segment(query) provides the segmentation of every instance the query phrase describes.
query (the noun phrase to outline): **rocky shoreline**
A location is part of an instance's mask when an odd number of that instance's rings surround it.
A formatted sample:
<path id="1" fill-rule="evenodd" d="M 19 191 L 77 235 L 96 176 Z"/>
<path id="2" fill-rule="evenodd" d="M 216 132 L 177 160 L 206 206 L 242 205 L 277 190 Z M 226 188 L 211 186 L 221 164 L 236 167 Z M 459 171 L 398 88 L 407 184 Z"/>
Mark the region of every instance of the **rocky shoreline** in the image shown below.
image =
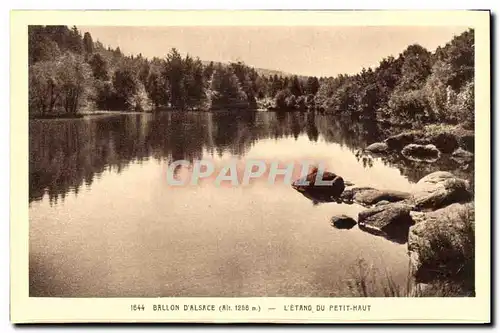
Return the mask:
<path id="1" fill-rule="evenodd" d="M 408 131 L 395 135 L 389 137 L 383 141 L 374 143 L 364 149 L 365 152 L 378 156 L 393 153 L 400 153 L 406 158 L 412 160 L 434 162 L 443 155 L 451 154 L 452 158 L 458 162 L 469 163 L 473 162 L 475 141 L 473 130 L 464 129 L 458 126 L 450 128 L 442 128 L 438 126 L 430 126 L 421 130 L 416 130 Z"/>
<path id="2" fill-rule="evenodd" d="M 470 296 L 474 294 L 474 184 L 447 171 L 437 171 L 426 175 L 417 182 L 411 192 L 384 190 L 367 187 L 346 186 L 341 177 L 328 172 L 328 178 L 337 180 L 328 190 L 313 185 L 302 187 L 294 183 L 294 188 L 310 199 L 319 202 L 335 202 L 347 204 L 357 204 L 365 208 L 358 214 L 357 219 L 345 215 L 331 217 L 332 226 L 339 229 L 350 229 L 356 226 L 361 230 L 400 244 L 407 244 L 411 276 L 414 287 L 410 294 L 415 295 L 438 284 L 443 285 L 460 285 L 459 291 L 453 292 L 458 296 Z M 394 151 L 414 150 L 407 147 L 421 146 L 430 151 L 437 150 L 437 159 L 443 154 L 450 154 L 456 158 L 461 158 L 473 164 L 474 139 L 467 131 L 462 131 L 463 136 L 459 137 L 455 134 L 432 134 L 413 131 L 390 137 L 383 142 L 375 143 L 365 149 L 371 153 L 384 154 Z M 421 159 L 429 156 L 427 151 L 424 156 L 420 153 L 412 157 Z M 329 198 L 327 192 L 333 193 Z"/>

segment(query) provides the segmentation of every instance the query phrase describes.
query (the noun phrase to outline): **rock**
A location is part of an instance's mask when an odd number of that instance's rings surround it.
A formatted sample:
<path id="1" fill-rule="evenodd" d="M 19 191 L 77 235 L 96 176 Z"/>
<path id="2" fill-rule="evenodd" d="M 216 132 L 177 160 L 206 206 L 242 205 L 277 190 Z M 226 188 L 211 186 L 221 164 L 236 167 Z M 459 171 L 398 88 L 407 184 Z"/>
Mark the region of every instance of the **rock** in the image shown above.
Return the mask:
<path id="1" fill-rule="evenodd" d="M 381 206 L 370 208 L 359 213 L 358 220 L 358 225 L 361 230 L 377 235 L 398 243 L 405 243 L 408 239 L 408 230 L 414 223 L 410 215 L 410 211 L 412 210 L 412 206 L 404 203 L 390 203 Z"/>
<path id="2" fill-rule="evenodd" d="M 389 137 L 385 141 L 389 149 L 396 150 L 400 150 L 404 147 L 410 144 L 415 144 L 424 145 L 433 144 L 440 151 L 447 154 L 453 152 L 459 145 L 459 139 L 456 134 L 448 131 L 441 131 L 437 133 L 433 133 L 429 134 L 426 130 L 415 130 L 411 131 L 405 132 Z"/>
<path id="3" fill-rule="evenodd" d="M 435 146 L 431 144 L 425 145 L 414 144 L 410 144 L 405 146 L 401 152 L 403 156 L 407 158 L 412 160 L 423 161 L 436 161 L 440 156 L 440 152 Z"/>
<path id="4" fill-rule="evenodd" d="M 400 150 L 404 147 L 410 144 L 415 144 L 424 145 L 433 144 L 441 152 L 447 154 L 451 153 L 461 145 L 463 140 L 469 140 L 470 132 L 466 131 L 457 132 L 457 131 L 446 129 L 440 129 L 431 131 L 425 130 L 414 130 L 401 133 L 390 137 L 385 140 L 389 149 L 401 151 Z"/>
<path id="5" fill-rule="evenodd" d="M 349 229 L 353 228 L 356 224 L 356 221 L 352 218 L 348 216 L 344 215 L 341 215 L 337 216 L 333 216 L 331 219 L 331 225 L 338 229 Z"/>
<path id="6" fill-rule="evenodd" d="M 353 187 L 355 188 L 345 189 L 343 192 L 340 197 L 340 198 L 344 203 L 348 203 L 349 204 L 353 203 L 354 198 L 355 194 L 361 191 L 368 190 L 375 190 L 374 188 L 370 187 Z"/>
<path id="7" fill-rule="evenodd" d="M 326 192 L 320 191 L 315 191 L 314 189 L 298 188 L 297 187 L 297 191 L 303 195 L 303 196 L 312 201 L 313 205 L 317 205 L 321 203 L 337 202 L 341 203 L 342 202 L 339 198 L 335 197 L 333 197 Z"/>
<path id="8" fill-rule="evenodd" d="M 460 137 L 459 143 L 461 148 L 470 152 L 474 153 L 475 149 L 475 136 L 473 130 L 471 133 L 465 134 Z"/>
<path id="9" fill-rule="evenodd" d="M 412 199 L 415 206 L 416 210 L 433 210 L 441 208 L 454 203 L 462 203 L 470 201 L 472 198 L 472 194 L 468 187 L 468 184 L 465 180 L 459 179 L 448 181 L 431 192 L 422 192 L 414 194 Z"/>
<path id="10" fill-rule="evenodd" d="M 333 181 L 332 185 L 326 185 L 316 184 L 316 178 L 318 173 L 318 169 L 314 168 L 312 172 L 303 179 L 299 179 L 295 181 L 292 185 L 293 188 L 301 192 L 306 193 L 310 196 L 314 197 L 323 198 L 339 198 L 345 188 L 344 181 L 342 177 L 338 176 L 331 172 L 324 172 L 322 179 L 324 181 Z M 310 184 L 306 184 L 307 181 Z"/>
<path id="11" fill-rule="evenodd" d="M 365 148 L 365 150 L 371 153 L 380 154 L 386 153 L 389 149 L 389 147 L 387 143 L 383 142 L 375 142 L 377 143 L 372 143 L 372 144 Z"/>
<path id="12" fill-rule="evenodd" d="M 341 202 L 347 204 L 353 204 L 353 194 L 351 189 L 348 189 L 344 190 L 340 197 Z"/>
<path id="13" fill-rule="evenodd" d="M 355 187 L 348 189 L 344 190 L 340 197 L 341 201 L 347 203 L 351 203 L 355 202 L 361 205 L 365 206 L 369 206 L 374 205 L 381 201 L 392 202 L 396 202 L 411 198 L 411 194 L 406 192 L 399 191 L 385 190 L 381 190 L 375 189 L 371 187 Z"/>
<path id="14" fill-rule="evenodd" d="M 377 202 L 375 205 L 376 207 L 384 205 L 391 203 L 390 202 L 386 200 L 384 200 Z"/>
<path id="15" fill-rule="evenodd" d="M 465 164 L 470 163 L 472 162 L 474 158 L 474 154 L 461 148 L 458 148 L 458 149 L 454 151 L 452 155 L 452 159 L 459 163 Z"/>
<path id="16" fill-rule="evenodd" d="M 388 145 L 389 149 L 396 150 L 400 150 L 404 147 L 409 144 L 414 143 L 416 136 L 414 132 L 405 132 L 397 135 L 391 136 L 387 138 L 384 142 Z"/>
<path id="17" fill-rule="evenodd" d="M 435 210 L 454 203 L 463 203 L 472 200 L 472 192 L 469 184 L 466 180 L 455 177 L 454 175 L 448 172 L 439 171 L 430 174 L 422 178 L 416 185 L 413 193 L 409 201 L 415 206 L 415 210 Z"/>
<path id="18" fill-rule="evenodd" d="M 353 200 L 355 202 L 365 206 L 370 206 L 375 204 L 381 201 L 396 202 L 404 200 L 410 198 L 411 194 L 406 192 L 387 190 L 382 190 L 367 188 L 361 188 L 357 189 L 354 189 Z"/>
<path id="19" fill-rule="evenodd" d="M 409 230 L 408 243 L 408 249 L 412 274 L 418 283 L 428 283 L 437 279 L 448 278 L 466 278 L 470 275 L 474 260 L 474 203 L 460 204 L 456 203 L 432 212 L 411 212 L 410 214 L 415 223 Z"/>
<path id="20" fill-rule="evenodd" d="M 436 171 L 425 176 L 419 180 L 416 184 L 416 190 L 433 190 L 436 186 L 444 183 L 445 181 L 457 178 L 452 173 L 445 171 Z"/>
<path id="21" fill-rule="evenodd" d="M 344 180 L 344 185 L 347 187 L 356 185 L 354 183 L 348 180 Z"/>
<path id="22" fill-rule="evenodd" d="M 454 134 L 447 132 L 442 132 L 435 135 L 433 136 L 429 139 L 430 143 L 434 144 L 437 148 L 437 149 L 443 153 L 448 154 L 453 152 L 459 145 L 457 138 Z"/>

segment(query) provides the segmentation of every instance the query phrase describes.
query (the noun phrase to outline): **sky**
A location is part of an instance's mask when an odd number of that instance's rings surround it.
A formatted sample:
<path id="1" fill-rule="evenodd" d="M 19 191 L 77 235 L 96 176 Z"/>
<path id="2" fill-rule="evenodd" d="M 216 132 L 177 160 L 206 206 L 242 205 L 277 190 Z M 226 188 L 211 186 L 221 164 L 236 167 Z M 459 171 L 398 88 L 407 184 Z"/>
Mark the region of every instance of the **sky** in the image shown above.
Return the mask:
<path id="1" fill-rule="evenodd" d="M 446 26 L 436 26 L 400 27 L 396 26 L 372 27 L 307 26 L 259 27 L 227 26 L 223 27 L 205 26 L 136 27 L 118 26 L 78 26 L 81 31 L 90 33 L 94 41 L 98 40 L 106 46 L 119 47 L 126 55 L 142 53 L 145 57 L 163 57 L 175 46 L 183 56 L 187 53 L 202 60 L 226 62 L 240 60 L 251 66 L 282 71 L 293 74 L 317 76 L 335 76 L 339 74 L 354 74 L 362 69 L 378 65 L 379 61 L 390 55 L 398 56 L 408 45 L 417 43 L 432 51 L 451 40 L 454 36 L 466 31 L 468 27 Z"/>

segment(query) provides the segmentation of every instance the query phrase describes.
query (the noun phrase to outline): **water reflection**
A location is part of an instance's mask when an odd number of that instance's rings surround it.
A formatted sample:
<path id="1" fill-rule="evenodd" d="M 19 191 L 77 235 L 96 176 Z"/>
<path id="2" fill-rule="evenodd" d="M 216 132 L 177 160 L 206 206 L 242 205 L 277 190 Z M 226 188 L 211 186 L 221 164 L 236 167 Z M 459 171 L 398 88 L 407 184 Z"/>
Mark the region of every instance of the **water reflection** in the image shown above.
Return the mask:
<path id="1" fill-rule="evenodd" d="M 473 181 L 474 169 L 473 162 L 465 166 L 452 159 L 450 155 L 443 154 L 440 158 L 432 161 L 420 160 L 422 161 L 408 159 L 399 153 L 392 153 L 385 155 L 375 155 L 364 152 L 361 148 L 355 152 L 356 159 L 366 168 L 373 167 L 373 161 L 377 159 L 381 160 L 386 165 L 398 168 L 403 175 L 407 177 L 410 182 L 415 183 L 425 176 L 436 171 L 449 171 L 455 174 L 457 177 Z"/>
<path id="2" fill-rule="evenodd" d="M 328 170 L 342 176 L 346 184 L 409 191 L 411 186 L 408 180 L 417 181 L 432 165 L 423 166 L 391 156 L 380 158 L 356 154 L 359 149 L 383 137 L 376 126 L 315 114 L 258 112 L 172 113 L 116 115 L 73 120 L 30 121 L 29 193 L 30 209 L 30 296 L 77 297 L 236 296 L 350 296 L 344 286 L 350 268 L 359 257 L 379 268 L 390 269 L 396 280 L 403 283 L 407 276 L 407 251 L 404 245 L 373 236 L 356 227 L 345 233 L 329 226 L 332 216 L 347 216 L 355 219 L 364 208 L 354 203 L 350 205 L 331 202 L 331 198 L 300 193 L 282 182 L 270 185 L 267 180 L 259 178 L 247 186 L 211 186 L 209 182 L 197 186 L 171 187 L 164 182 L 164 172 L 168 161 L 213 158 L 217 170 L 229 158 L 238 157 L 238 166 L 251 159 L 277 160 L 281 163 L 298 162 L 304 159 L 324 159 Z M 449 171 L 457 165 L 435 162 L 434 167 Z M 189 175 L 189 170 L 178 168 L 179 176 Z"/>
<path id="3" fill-rule="evenodd" d="M 316 142 L 320 139 L 346 147 L 354 153 L 371 143 L 381 139 L 382 131 L 375 125 L 327 116 L 307 113 L 244 112 L 190 113 L 170 112 L 154 114 L 114 115 L 71 120 L 48 120 L 30 121 L 29 128 L 30 143 L 29 150 L 29 201 L 40 200 L 46 193 L 52 203 L 63 198 L 70 192 L 78 194 L 82 186 L 91 186 L 95 177 L 99 177 L 104 170 L 111 170 L 119 174 L 131 162 L 141 163 L 149 159 L 168 161 L 183 159 L 190 161 L 201 158 L 207 153 L 213 156 L 221 156 L 226 153 L 235 156 L 242 157 L 257 141 L 265 139 L 297 138 L 304 133 L 311 142 Z M 450 159 L 444 158 L 433 164 L 413 162 L 397 156 L 389 156 L 381 159 L 385 164 L 397 167 L 411 182 L 415 182 L 428 173 L 438 170 L 452 170 L 461 172 L 458 164 Z M 362 154 L 355 154 L 358 160 L 366 169 L 373 166 L 372 157 Z M 468 175 L 473 174 L 468 170 L 461 173 Z"/>

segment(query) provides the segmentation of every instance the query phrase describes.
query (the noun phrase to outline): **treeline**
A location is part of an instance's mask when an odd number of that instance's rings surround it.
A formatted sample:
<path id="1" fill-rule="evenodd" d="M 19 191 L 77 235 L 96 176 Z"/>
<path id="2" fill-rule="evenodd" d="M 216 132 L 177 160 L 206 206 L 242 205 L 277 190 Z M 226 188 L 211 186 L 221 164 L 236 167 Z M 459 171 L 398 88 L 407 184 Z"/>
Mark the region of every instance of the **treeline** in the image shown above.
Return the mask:
<path id="1" fill-rule="evenodd" d="M 173 48 L 165 58 L 147 59 L 140 54 L 136 56 L 126 56 L 117 48 L 104 47 L 99 41 L 94 42 L 88 31 L 82 36 L 76 27 L 56 26 L 29 26 L 29 103 L 31 115 L 74 114 L 85 108 L 103 110 L 133 110 L 140 111 L 167 108 L 179 110 L 214 109 L 247 109 L 316 110 L 363 119 L 400 124 L 443 122 L 474 124 L 474 30 L 469 30 L 454 38 L 450 42 L 433 53 L 416 44 L 410 46 L 396 58 L 391 56 L 382 60 L 376 68 L 363 69 L 359 74 L 324 78 L 295 76 L 259 75 L 256 69 L 239 62 L 224 64 L 211 62 L 206 63 L 189 55 L 183 56 Z"/>
<path id="2" fill-rule="evenodd" d="M 366 69 L 355 75 L 342 75 L 322 81 L 315 100 L 317 104 L 326 111 L 337 114 L 347 114 L 357 118 L 384 121 L 397 124 L 445 122 L 450 123 L 465 123 L 472 126 L 474 122 L 474 31 L 471 29 L 453 38 L 449 43 L 432 53 L 418 44 L 410 45 L 396 58 L 391 56 L 382 60 L 378 67 Z"/>
<path id="3" fill-rule="evenodd" d="M 29 26 L 29 103 L 31 115 L 74 114 L 85 108 L 104 110 L 130 110 L 141 111 L 153 109 L 170 108 L 179 110 L 233 108 L 281 107 L 285 108 L 302 108 L 307 102 L 311 104 L 319 87 L 319 80 L 313 77 L 307 78 L 294 76 L 286 77 L 276 75 L 260 76 L 257 71 L 241 62 L 228 64 L 214 63 L 204 63 L 199 59 L 187 55 L 183 57 L 176 49 L 172 49 L 164 59 L 154 58 L 150 60 L 145 58 L 140 54 L 136 56 L 125 56 L 118 46 L 116 49 L 106 48 L 98 41 L 94 42 L 90 33 L 86 32 L 83 36 L 76 27 L 70 28 L 63 26 Z"/>

